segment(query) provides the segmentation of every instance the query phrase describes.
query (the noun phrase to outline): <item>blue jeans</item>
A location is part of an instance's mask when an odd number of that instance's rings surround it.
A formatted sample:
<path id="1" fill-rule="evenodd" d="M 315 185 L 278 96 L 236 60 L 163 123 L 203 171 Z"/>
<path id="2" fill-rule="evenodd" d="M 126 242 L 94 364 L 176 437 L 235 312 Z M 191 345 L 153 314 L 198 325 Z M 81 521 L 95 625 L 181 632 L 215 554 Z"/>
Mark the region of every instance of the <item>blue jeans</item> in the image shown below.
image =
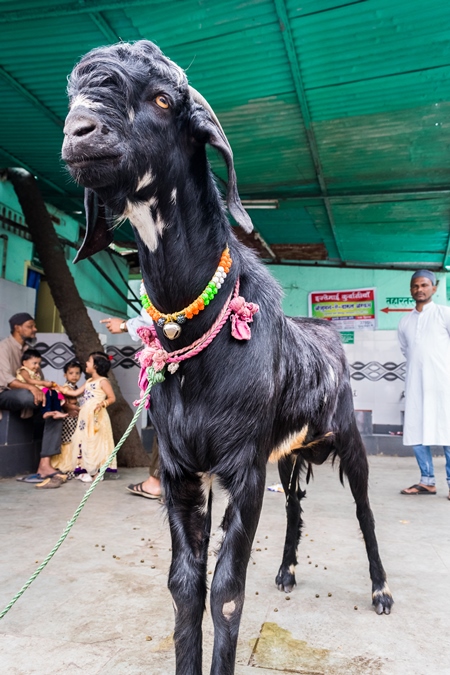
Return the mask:
<path id="1" fill-rule="evenodd" d="M 413 448 L 421 473 L 421 477 L 420 482 L 424 485 L 431 486 L 435 486 L 436 483 L 434 473 L 433 461 L 431 453 L 430 446 L 420 445 L 415 445 Z M 450 446 L 443 446 L 446 459 L 446 475 L 448 485 L 450 489 Z"/>

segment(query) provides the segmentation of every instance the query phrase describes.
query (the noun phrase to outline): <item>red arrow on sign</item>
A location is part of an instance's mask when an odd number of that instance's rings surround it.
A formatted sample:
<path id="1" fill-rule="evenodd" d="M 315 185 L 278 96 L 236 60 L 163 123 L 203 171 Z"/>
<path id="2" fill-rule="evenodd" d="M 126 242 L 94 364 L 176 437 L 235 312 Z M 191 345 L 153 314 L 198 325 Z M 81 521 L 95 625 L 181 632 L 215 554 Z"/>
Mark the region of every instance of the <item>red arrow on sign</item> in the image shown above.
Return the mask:
<path id="1" fill-rule="evenodd" d="M 379 311 L 386 313 L 395 312 L 402 312 L 411 311 L 412 308 L 394 309 L 387 307 L 384 308 Z"/>

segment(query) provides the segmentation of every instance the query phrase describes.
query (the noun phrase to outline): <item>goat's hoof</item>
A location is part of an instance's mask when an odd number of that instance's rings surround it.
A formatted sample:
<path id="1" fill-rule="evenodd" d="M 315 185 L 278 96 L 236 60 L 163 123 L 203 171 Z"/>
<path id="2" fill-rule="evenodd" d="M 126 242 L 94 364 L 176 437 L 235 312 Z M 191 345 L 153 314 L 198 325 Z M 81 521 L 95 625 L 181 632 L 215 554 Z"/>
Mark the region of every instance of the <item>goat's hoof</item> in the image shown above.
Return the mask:
<path id="1" fill-rule="evenodd" d="M 380 615 L 384 614 L 389 615 L 394 601 L 391 593 L 387 584 L 385 583 L 381 589 L 377 589 L 373 591 L 372 598 L 372 603 L 377 614 Z"/>
<path id="2" fill-rule="evenodd" d="M 279 591 L 287 593 L 291 593 L 296 584 L 295 575 L 287 571 L 283 571 L 280 567 L 280 570 L 276 578 L 275 582 Z"/>

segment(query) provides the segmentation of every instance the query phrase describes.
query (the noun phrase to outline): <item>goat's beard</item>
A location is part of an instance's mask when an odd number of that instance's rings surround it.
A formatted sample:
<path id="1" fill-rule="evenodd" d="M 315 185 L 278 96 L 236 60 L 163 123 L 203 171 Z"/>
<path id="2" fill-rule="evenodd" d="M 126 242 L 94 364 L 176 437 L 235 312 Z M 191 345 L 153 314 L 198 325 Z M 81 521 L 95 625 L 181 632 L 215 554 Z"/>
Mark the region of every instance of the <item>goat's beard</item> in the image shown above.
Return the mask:
<path id="1" fill-rule="evenodd" d="M 117 170 L 112 170 L 105 166 L 105 161 L 85 167 L 72 167 L 68 165 L 67 169 L 73 180 L 78 184 L 85 188 L 98 189 L 112 187 L 118 180 Z M 111 164 L 114 160 L 110 160 Z M 98 165 L 102 163 L 102 167 Z M 117 160 L 115 162 L 117 165 Z"/>

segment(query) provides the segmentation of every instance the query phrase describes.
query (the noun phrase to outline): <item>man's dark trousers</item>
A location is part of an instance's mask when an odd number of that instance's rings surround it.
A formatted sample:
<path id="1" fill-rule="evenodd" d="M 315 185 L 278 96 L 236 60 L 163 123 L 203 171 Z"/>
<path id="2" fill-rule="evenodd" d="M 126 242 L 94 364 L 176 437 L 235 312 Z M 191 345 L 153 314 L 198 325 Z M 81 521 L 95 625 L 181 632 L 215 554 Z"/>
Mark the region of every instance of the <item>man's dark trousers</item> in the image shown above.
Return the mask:
<path id="1" fill-rule="evenodd" d="M 0 409 L 15 412 L 19 412 L 25 408 L 32 409 L 35 422 L 41 422 L 42 418 L 42 405 L 35 405 L 33 396 L 31 392 L 25 389 L 6 389 L 0 393 Z M 55 419 L 51 418 L 44 419 L 42 440 L 41 457 L 49 457 L 59 454 L 61 450 L 62 419 Z"/>

